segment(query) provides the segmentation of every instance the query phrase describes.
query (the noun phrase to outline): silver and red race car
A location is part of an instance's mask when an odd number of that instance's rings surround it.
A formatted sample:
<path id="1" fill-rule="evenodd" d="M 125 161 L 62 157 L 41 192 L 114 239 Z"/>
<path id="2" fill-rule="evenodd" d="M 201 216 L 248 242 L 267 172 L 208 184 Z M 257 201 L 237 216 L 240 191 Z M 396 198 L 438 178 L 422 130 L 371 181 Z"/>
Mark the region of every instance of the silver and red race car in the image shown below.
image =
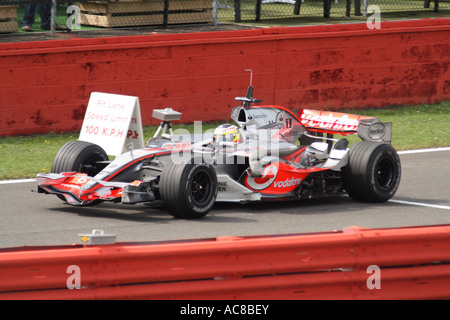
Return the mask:
<path id="1" fill-rule="evenodd" d="M 191 136 L 181 136 L 175 139 L 173 133 L 159 136 L 160 130 L 147 143 L 145 148 L 128 151 L 110 162 L 104 150 L 98 145 L 83 141 L 71 141 L 64 145 L 55 156 L 52 167 L 52 173 L 37 175 L 38 192 L 57 195 L 61 199 L 71 205 L 86 206 L 108 201 L 130 204 L 163 205 L 170 214 L 178 218 L 194 219 L 204 217 L 218 201 L 247 203 L 253 201 L 303 199 L 346 193 L 354 200 L 368 202 L 383 202 L 389 200 L 395 193 L 400 183 L 401 167 L 399 156 L 391 144 L 391 123 L 384 123 L 375 118 L 342 113 L 302 109 L 298 113 L 277 105 L 254 105 L 263 101 L 253 98 L 253 88 L 250 84 L 245 97 L 236 97 L 242 104 L 232 110 L 231 117 L 236 124 L 222 124 L 209 136 L 203 136 L 199 139 Z M 358 134 L 362 141 L 356 143 L 350 148 L 345 136 Z M 163 115 L 160 129 L 172 128 L 170 122 Z M 344 137 L 335 139 L 336 134 Z"/>

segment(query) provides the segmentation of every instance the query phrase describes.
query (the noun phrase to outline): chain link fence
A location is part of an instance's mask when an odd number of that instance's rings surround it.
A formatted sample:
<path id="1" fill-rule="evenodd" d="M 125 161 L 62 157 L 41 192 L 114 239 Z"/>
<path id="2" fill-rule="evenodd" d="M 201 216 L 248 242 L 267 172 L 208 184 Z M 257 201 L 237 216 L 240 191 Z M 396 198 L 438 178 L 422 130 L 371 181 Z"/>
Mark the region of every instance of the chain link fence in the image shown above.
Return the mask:
<path id="1" fill-rule="evenodd" d="M 211 24 L 256 22 L 268 19 L 279 19 L 294 18 L 298 25 L 302 24 L 302 18 L 309 17 L 340 17 L 365 16 L 370 5 L 378 6 L 382 14 L 388 12 L 402 12 L 406 13 L 419 12 L 450 12 L 450 0 L 97 0 L 93 1 L 33 0 L 0 0 L 0 33 L 21 33 L 35 31 L 54 31 L 65 30 L 69 31 L 104 28 L 155 26 L 165 26 L 183 24 Z"/>
<path id="2" fill-rule="evenodd" d="M 371 5 L 377 6 L 381 13 L 394 12 L 404 13 L 425 12 L 439 12 L 446 11 L 450 14 L 450 0 L 437 0 L 430 4 L 431 0 L 263 0 L 259 1 L 253 0 L 218 0 L 219 14 L 219 21 L 233 22 L 252 21 L 258 22 L 265 19 L 276 18 L 326 17 L 324 18 L 335 17 L 366 16 Z M 301 18 L 297 21 L 301 24 Z"/>

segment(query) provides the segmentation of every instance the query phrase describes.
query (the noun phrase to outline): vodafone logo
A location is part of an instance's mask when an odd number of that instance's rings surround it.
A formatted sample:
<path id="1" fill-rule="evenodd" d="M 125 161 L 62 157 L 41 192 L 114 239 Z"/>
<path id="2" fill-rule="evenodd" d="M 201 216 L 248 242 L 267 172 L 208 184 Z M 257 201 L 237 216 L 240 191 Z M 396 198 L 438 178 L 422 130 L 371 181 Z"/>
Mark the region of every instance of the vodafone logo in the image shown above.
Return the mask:
<path id="1" fill-rule="evenodd" d="M 325 129 L 344 131 L 356 131 L 359 123 L 359 118 L 354 115 L 349 114 L 337 113 L 333 114 L 332 112 L 317 112 L 313 110 L 304 110 L 301 116 L 301 122 L 304 126 Z"/>
<path id="2" fill-rule="evenodd" d="M 274 188 L 282 188 L 296 186 L 300 185 L 301 181 L 301 178 L 296 178 L 292 177 L 290 180 L 289 178 L 283 181 L 278 181 L 274 182 Z"/>
<path id="3" fill-rule="evenodd" d="M 276 165 L 272 164 L 268 166 L 264 169 L 264 170 L 261 177 L 257 178 L 255 178 L 248 176 L 246 183 L 253 189 L 256 190 L 261 190 L 265 189 L 271 185 L 276 178 L 278 173 L 278 168 Z"/>

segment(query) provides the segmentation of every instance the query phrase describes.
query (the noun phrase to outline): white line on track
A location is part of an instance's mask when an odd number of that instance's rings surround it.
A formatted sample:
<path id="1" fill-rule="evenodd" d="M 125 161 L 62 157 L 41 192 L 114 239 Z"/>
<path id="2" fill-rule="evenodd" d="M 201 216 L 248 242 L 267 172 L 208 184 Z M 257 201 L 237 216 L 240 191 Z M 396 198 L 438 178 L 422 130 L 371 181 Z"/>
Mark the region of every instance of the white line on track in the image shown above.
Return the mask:
<path id="1" fill-rule="evenodd" d="M 32 182 L 36 182 L 36 179 L 17 179 L 15 180 L 6 180 L 0 181 L 0 184 L 14 184 L 21 183 Z"/>
<path id="2" fill-rule="evenodd" d="M 450 147 L 443 147 L 439 148 L 435 148 L 421 149 L 410 150 L 398 151 L 398 155 L 409 154 L 424 153 L 428 152 L 449 151 L 450 151 Z M 12 184 L 19 183 L 34 182 L 37 180 L 35 179 L 17 179 L 15 180 L 0 180 L 0 185 L 3 184 Z"/>
<path id="3" fill-rule="evenodd" d="M 450 147 L 442 147 L 440 148 L 432 148 L 422 149 L 408 150 L 398 151 L 397 153 L 400 155 L 407 154 L 426 153 L 431 152 L 446 151 L 450 151 Z"/>
<path id="4" fill-rule="evenodd" d="M 406 204 L 409 205 L 426 207 L 439 209 L 450 210 L 450 206 L 437 205 L 433 204 L 424 203 L 407 201 L 391 199 L 391 200 L 388 201 L 391 202 L 402 204 Z"/>

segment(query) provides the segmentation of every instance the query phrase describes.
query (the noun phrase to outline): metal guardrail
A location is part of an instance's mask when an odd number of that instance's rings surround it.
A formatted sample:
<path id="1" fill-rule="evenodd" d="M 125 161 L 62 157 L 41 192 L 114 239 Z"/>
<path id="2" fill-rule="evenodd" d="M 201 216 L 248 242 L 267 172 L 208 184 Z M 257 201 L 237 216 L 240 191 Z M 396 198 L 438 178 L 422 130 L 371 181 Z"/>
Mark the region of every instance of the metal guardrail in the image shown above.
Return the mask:
<path id="1" fill-rule="evenodd" d="M 352 227 L 339 231 L 320 233 L 217 238 L 147 243 L 123 243 L 82 246 L 78 245 L 42 248 L 25 247 L 0 250 L 0 299 L 237 299 L 446 299 L 450 298 L 450 253 L 448 246 L 450 239 L 450 225 L 383 229 L 367 229 Z"/>

